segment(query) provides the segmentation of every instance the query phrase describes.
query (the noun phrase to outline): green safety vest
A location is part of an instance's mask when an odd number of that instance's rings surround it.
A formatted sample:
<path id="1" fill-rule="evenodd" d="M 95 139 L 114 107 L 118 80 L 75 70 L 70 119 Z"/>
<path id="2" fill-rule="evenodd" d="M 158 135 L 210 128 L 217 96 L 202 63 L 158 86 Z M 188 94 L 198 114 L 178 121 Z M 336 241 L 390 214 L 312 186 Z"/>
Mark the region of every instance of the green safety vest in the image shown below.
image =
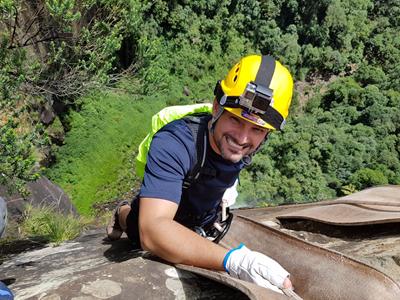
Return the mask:
<path id="1" fill-rule="evenodd" d="M 152 125 L 151 130 L 140 144 L 138 149 L 138 153 L 135 164 L 137 177 L 138 176 L 143 180 L 145 166 L 147 161 L 147 154 L 149 150 L 152 139 L 155 133 L 161 129 L 165 125 L 175 120 L 180 119 L 188 115 L 199 113 L 212 113 L 212 104 L 208 103 L 204 103 L 202 104 L 185 105 L 175 106 L 170 106 L 163 109 L 156 114 L 152 116 Z"/>

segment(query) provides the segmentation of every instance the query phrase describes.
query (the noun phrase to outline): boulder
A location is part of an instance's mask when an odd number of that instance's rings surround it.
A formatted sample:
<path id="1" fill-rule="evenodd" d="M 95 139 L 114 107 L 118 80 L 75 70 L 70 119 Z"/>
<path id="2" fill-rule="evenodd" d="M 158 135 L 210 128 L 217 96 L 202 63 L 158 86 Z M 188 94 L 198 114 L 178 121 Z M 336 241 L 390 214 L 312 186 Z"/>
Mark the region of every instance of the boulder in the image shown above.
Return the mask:
<path id="1" fill-rule="evenodd" d="M 58 186 L 45 177 L 42 177 L 37 180 L 29 183 L 25 186 L 30 193 L 26 198 L 18 194 L 9 195 L 6 188 L 4 186 L 0 186 L 0 197 L 2 197 L 6 200 L 10 217 L 19 218 L 23 212 L 26 204 L 30 204 L 35 207 L 48 206 L 65 215 L 72 214 L 76 216 L 78 215 L 77 210 L 70 200 L 67 194 Z"/>

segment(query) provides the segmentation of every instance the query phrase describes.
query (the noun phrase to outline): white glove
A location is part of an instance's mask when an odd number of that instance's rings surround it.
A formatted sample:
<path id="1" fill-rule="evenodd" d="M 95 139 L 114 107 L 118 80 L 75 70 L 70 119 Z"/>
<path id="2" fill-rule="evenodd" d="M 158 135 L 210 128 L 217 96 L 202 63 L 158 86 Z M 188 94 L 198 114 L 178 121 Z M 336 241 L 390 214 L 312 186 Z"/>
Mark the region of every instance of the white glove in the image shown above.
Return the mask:
<path id="1" fill-rule="evenodd" d="M 283 293 L 279 288 L 283 288 L 283 283 L 290 274 L 277 262 L 269 257 L 263 254 L 249 249 L 242 244 L 240 246 L 229 251 L 224 258 L 224 269 L 233 277 L 257 284 L 257 285 L 271 289 L 277 292 Z"/>

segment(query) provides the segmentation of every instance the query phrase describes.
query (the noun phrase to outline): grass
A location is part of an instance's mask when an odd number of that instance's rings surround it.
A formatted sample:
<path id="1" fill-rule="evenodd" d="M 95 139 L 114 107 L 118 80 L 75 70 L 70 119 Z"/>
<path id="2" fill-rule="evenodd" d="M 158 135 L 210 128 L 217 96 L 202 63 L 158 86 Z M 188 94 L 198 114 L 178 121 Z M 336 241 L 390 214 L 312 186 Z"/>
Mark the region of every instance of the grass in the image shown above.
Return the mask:
<path id="1" fill-rule="evenodd" d="M 138 184 L 134 172 L 134 160 L 139 143 L 144 138 L 151 126 L 151 116 L 165 106 L 165 101 L 152 99 L 140 99 L 131 95 L 110 91 L 94 93 L 82 99 L 83 106 L 80 112 L 71 112 L 69 121 L 71 128 L 65 139 L 65 145 L 60 148 L 57 154 L 57 164 L 47 171 L 47 176 L 61 186 L 70 197 L 80 214 L 89 215 L 93 214 L 92 207 L 93 203 L 101 203 L 120 196 Z"/>
<path id="2" fill-rule="evenodd" d="M 24 237 L 34 238 L 38 239 L 39 238 L 56 245 L 58 245 L 64 241 L 71 240 L 78 236 L 81 232 L 90 222 L 90 220 L 85 218 L 78 218 L 72 215 L 65 216 L 49 207 L 37 207 L 27 206 L 25 211 L 23 220 L 20 226 L 21 235 Z"/>
<path id="3" fill-rule="evenodd" d="M 96 216 L 92 216 L 88 217 L 84 216 L 65 215 L 55 211 L 53 207 L 46 206 L 34 207 L 31 205 L 26 205 L 23 216 L 20 220 L 9 220 L 5 236 L 0 241 L 0 264 L 10 255 L 41 248 L 49 244 L 52 246 L 57 246 L 66 241 L 72 240 L 80 235 L 84 231 L 91 228 L 105 227 L 111 219 L 112 211 L 106 211 Z"/>

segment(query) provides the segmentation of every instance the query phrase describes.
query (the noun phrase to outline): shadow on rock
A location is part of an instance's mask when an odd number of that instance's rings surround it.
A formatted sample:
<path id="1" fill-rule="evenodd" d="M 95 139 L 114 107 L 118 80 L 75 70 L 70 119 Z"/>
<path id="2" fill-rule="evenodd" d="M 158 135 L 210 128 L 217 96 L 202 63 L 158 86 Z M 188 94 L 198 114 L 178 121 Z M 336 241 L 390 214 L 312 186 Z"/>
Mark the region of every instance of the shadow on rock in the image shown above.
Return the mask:
<path id="1" fill-rule="evenodd" d="M 181 291 L 182 295 L 178 292 L 177 296 L 183 299 L 228 299 L 243 300 L 247 300 L 250 298 L 241 291 L 220 283 L 190 272 L 183 270 L 177 269 L 177 273 L 182 289 Z M 172 283 L 170 286 L 174 286 Z"/>
<path id="2" fill-rule="evenodd" d="M 116 241 L 109 241 L 106 237 L 103 241 L 103 245 L 110 245 L 110 248 L 104 251 L 104 255 L 109 261 L 116 262 L 121 262 L 125 261 L 142 256 L 144 251 L 139 247 L 126 238 L 122 238 Z"/>
<path id="3" fill-rule="evenodd" d="M 8 241 L 6 240 L 1 242 L 0 247 L 0 263 L 6 259 L 9 255 L 18 254 L 24 252 L 40 249 L 46 247 L 47 241 L 45 238 L 31 238 L 33 239 L 15 240 Z"/>

